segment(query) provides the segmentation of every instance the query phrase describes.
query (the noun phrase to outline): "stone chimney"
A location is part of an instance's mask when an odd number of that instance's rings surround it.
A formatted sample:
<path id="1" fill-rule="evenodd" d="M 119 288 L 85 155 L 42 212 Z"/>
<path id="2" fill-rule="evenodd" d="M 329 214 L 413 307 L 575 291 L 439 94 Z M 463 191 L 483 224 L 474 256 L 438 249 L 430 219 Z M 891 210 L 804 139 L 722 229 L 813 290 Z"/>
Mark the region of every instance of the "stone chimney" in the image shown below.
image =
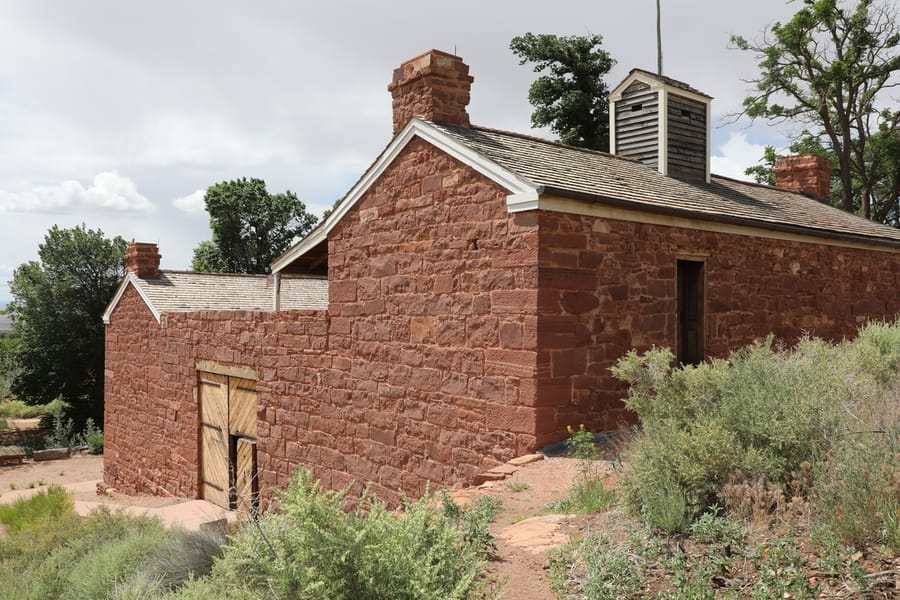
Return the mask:
<path id="1" fill-rule="evenodd" d="M 395 134 L 401 130 L 412 117 L 464 127 L 470 127 L 470 121 L 466 108 L 470 100 L 470 89 L 474 78 L 468 74 L 469 68 L 460 57 L 436 50 L 432 50 L 407 61 L 394 71 L 392 80 L 387 89 L 392 94 L 393 120 L 393 130 Z"/>
<path id="2" fill-rule="evenodd" d="M 158 251 L 157 245 L 153 243 L 145 243 L 133 242 L 128 245 L 125 256 L 126 269 L 140 278 L 159 276 L 160 272 L 159 268 L 161 256 Z"/>
<path id="3" fill-rule="evenodd" d="M 791 191 L 797 191 L 824 199 L 828 199 L 830 195 L 831 166 L 825 158 L 812 154 L 799 155 L 781 158 L 776 163 L 774 169 L 776 187 Z"/>

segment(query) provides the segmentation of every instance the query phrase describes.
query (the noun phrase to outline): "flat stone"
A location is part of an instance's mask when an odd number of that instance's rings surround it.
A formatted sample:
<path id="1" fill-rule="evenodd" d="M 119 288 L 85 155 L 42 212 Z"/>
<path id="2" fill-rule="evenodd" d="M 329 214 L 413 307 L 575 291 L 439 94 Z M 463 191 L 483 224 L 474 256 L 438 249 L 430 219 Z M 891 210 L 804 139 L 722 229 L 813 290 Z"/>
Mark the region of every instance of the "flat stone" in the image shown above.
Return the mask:
<path id="1" fill-rule="evenodd" d="M 501 474 L 507 476 L 514 474 L 519 469 L 514 465 L 507 464 L 503 464 L 492 468 L 488 470 L 488 473 L 494 473 Z"/>
<path id="2" fill-rule="evenodd" d="M 544 460 L 545 456 L 543 454 L 535 453 L 533 454 L 529 454 L 514 458 L 508 461 L 507 460 L 507 464 L 516 466 L 520 466 L 543 460 Z"/>
<path id="3" fill-rule="evenodd" d="M 492 470 L 490 471 L 483 472 L 473 478 L 472 484 L 475 486 L 479 486 L 487 482 L 494 481 L 502 480 L 508 477 L 509 474 L 503 473 L 493 472 Z"/>
<path id="4" fill-rule="evenodd" d="M 503 539 L 512 545 L 516 546 L 536 555 L 541 555 L 549 550 L 558 548 L 568 541 L 569 537 L 560 531 L 560 525 L 568 520 L 568 516 L 556 514 L 550 514 L 530 518 L 506 527 L 498 533 L 497 537 Z"/>

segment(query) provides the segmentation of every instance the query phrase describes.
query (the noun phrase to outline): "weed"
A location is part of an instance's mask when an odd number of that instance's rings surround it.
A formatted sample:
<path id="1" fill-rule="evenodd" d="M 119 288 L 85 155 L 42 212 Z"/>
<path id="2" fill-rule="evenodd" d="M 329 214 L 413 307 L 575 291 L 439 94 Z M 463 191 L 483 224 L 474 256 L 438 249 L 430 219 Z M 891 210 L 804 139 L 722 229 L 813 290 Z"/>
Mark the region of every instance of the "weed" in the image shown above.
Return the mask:
<path id="1" fill-rule="evenodd" d="M 506 483 L 507 489 L 514 493 L 522 492 L 529 489 L 529 483 L 522 481 L 510 481 Z"/>
<path id="2" fill-rule="evenodd" d="M 10 533 L 15 533 L 30 527 L 38 527 L 44 524 L 46 520 L 55 520 L 66 514 L 73 513 L 74 505 L 68 493 L 61 486 L 50 486 L 47 490 L 38 493 L 28 498 L 18 500 L 12 504 L 0 505 L 0 522 L 8 526 Z M 10 488 L 15 489 L 11 484 Z"/>
<path id="3" fill-rule="evenodd" d="M 628 549 L 615 546 L 603 532 L 593 532 L 581 540 L 574 540 L 551 555 L 551 580 L 553 588 L 561 597 L 574 587 L 581 597 L 601 600 L 637 597 L 644 586 L 646 563 L 641 555 Z"/>
<path id="4" fill-rule="evenodd" d="M 588 430 L 581 424 L 578 428 L 568 427 L 569 437 L 566 442 L 570 455 L 578 459 L 579 463 L 579 474 L 569 494 L 563 499 L 553 503 L 548 507 L 555 512 L 564 513 L 590 513 L 599 512 L 607 509 L 615 503 L 615 495 L 613 491 L 606 488 L 602 479 L 603 472 L 599 460 L 599 452 L 594 441 L 594 434 Z"/>
<path id="5" fill-rule="evenodd" d="M 10 490 L 15 490 L 19 488 L 15 482 L 10 482 L 9 486 Z"/>
<path id="6" fill-rule="evenodd" d="M 177 594 L 184 598 L 220 597 L 237 598 L 269 597 L 439 599 L 465 599 L 477 588 L 483 553 L 474 540 L 466 540 L 462 524 L 437 509 L 430 494 L 415 502 L 404 502 L 404 517 L 400 518 L 367 492 L 353 501 L 354 509 L 346 510 L 348 490 L 337 492 L 327 491 L 306 471 L 300 470 L 288 489 L 279 495 L 280 513 L 263 516 L 256 526 L 243 528 L 224 549 L 222 557 L 215 561 L 210 577 L 188 581 Z M 488 500 L 470 510 L 481 515 L 496 512 L 496 501 Z"/>
<path id="7" fill-rule="evenodd" d="M 20 400 L 12 399 L 0 402 L 0 417 L 15 419 L 21 419 L 36 418 L 48 414 L 51 410 L 51 404 L 37 405 L 29 405 Z"/>

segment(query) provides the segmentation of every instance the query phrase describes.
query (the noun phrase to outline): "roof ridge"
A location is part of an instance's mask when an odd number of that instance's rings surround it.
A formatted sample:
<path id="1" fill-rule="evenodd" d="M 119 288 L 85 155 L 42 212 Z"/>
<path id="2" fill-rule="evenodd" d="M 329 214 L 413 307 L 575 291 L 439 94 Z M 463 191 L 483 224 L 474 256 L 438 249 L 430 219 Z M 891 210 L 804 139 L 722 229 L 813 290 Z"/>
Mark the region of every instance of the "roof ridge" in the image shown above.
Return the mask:
<path id="1" fill-rule="evenodd" d="M 159 273 L 166 274 L 170 273 L 175 274 L 197 275 L 206 276 L 233 277 L 256 278 L 268 278 L 270 274 L 231 273 L 225 272 L 211 272 L 187 270 L 167 269 L 161 269 Z"/>
<path id="2" fill-rule="evenodd" d="M 516 137 L 563 148 L 621 160 L 633 163 L 641 164 L 639 160 L 608 152 L 574 145 L 526 134 L 499 129 L 475 125 L 472 125 L 469 129 L 494 133 Z M 438 122 L 434 123 L 442 126 L 457 127 L 446 123 Z"/>

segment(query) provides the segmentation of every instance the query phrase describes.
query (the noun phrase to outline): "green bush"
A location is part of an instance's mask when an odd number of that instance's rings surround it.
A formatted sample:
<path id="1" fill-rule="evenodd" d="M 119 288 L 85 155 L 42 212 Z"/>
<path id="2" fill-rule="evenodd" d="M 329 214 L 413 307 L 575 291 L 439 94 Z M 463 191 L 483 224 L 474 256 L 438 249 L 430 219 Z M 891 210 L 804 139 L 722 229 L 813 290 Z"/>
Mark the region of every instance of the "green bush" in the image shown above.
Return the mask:
<path id="1" fill-rule="evenodd" d="M 269 597 L 330 599 L 409 599 L 468 598 L 478 586 L 478 577 L 483 566 L 483 539 L 466 540 L 464 532 L 455 519 L 444 514 L 429 494 L 417 502 L 406 502 L 403 516 L 394 515 L 383 503 L 367 493 L 356 499 L 353 510 L 346 510 L 346 492 L 325 491 L 308 472 L 301 470 L 287 490 L 279 496 L 280 513 L 267 515 L 255 526 L 244 527 L 216 562 L 209 579 L 188 582 L 174 597 Z"/>
<path id="2" fill-rule="evenodd" d="M 0 417 L 15 419 L 37 418 L 50 413 L 51 409 L 51 404 L 39 405 L 29 405 L 20 400 L 12 399 L 0 401 Z"/>
<path id="3" fill-rule="evenodd" d="M 36 529 L 45 525 L 49 522 L 56 521 L 67 515 L 74 513 L 74 504 L 68 492 L 60 486 L 50 485 L 46 491 L 40 492 L 30 497 L 18 500 L 11 504 L 0 504 L 0 523 L 6 525 L 10 534 L 14 534 L 26 529 Z"/>
<path id="4" fill-rule="evenodd" d="M 822 455 L 828 438 L 838 427 L 838 405 L 847 397 L 846 387 L 829 361 L 830 347 L 817 340 L 804 340 L 791 353 L 773 350 L 772 339 L 737 350 L 728 361 L 719 360 L 672 370 L 674 357 L 668 349 L 653 349 L 641 355 L 630 351 L 612 370 L 615 376 L 632 384 L 626 404 L 640 415 L 645 433 L 633 446 L 632 466 L 623 480 L 623 501 L 634 513 L 649 517 L 653 526 L 667 530 L 676 524 L 682 527 L 704 512 L 716 499 L 717 493 L 730 474 L 739 471 L 747 476 L 782 483 L 803 463 Z M 685 507 L 684 519 L 676 518 L 665 504 L 670 501 Z M 666 523 L 651 520 L 664 509 Z"/>
<path id="5" fill-rule="evenodd" d="M 74 445 L 87 446 L 89 454 L 93 455 L 102 454 L 104 443 L 103 431 L 96 427 L 92 418 L 88 418 L 85 423 L 84 429 L 74 438 Z"/>
<path id="6" fill-rule="evenodd" d="M 108 598 L 119 585 L 135 576 L 147 560 L 169 541 L 173 534 L 159 523 L 144 523 L 132 529 L 117 539 L 112 539 L 96 548 L 71 565 L 67 579 L 67 584 L 61 596 L 61 600 L 81 600 L 87 598 Z"/>

